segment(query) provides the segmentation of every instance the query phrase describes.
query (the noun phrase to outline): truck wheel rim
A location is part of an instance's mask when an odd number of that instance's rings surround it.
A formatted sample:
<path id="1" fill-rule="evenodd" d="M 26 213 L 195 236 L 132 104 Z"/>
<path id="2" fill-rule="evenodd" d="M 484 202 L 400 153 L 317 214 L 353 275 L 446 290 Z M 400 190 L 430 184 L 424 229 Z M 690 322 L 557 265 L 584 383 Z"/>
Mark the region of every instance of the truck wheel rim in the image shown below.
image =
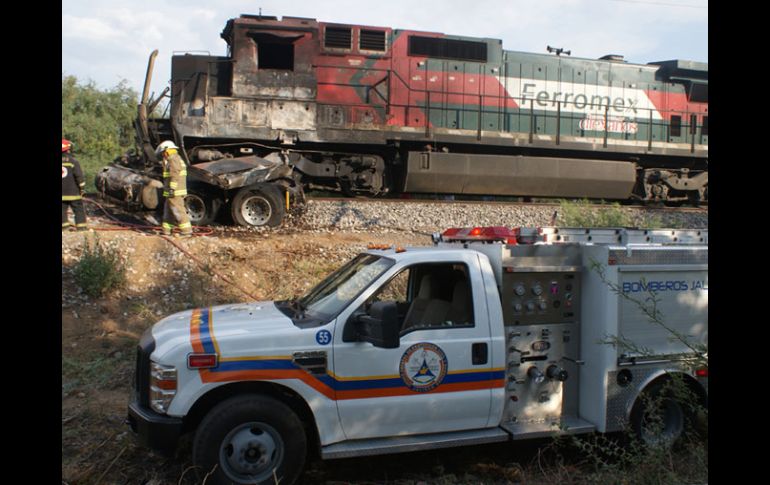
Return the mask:
<path id="1" fill-rule="evenodd" d="M 206 210 L 205 203 L 202 198 L 196 195 L 187 195 L 184 200 L 185 204 L 185 208 L 192 222 L 198 221 L 204 218 Z"/>
<path id="2" fill-rule="evenodd" d="M 263 196 L 252 195 L 244 200 L 241 206 L 241 214 L 244 219 L 249 225 L 258 226 L 265 225 L 269 221 L 272 211 L 270 204 Z"/>
<path id="3" fill-rule="evenodd" d="M 223 470 L 229 478 L 239 483 L 249 483 L 260 482 L 272 476 L 275 469 L 279 467 L 283 460 L 284 448 L 283 442 L 278 432 L 272 426 L 259 422 L 251 422 L 240 425 L 227 434 L 220 447 L 220 463 Z"/>
<path id="4" fill-rule="evenodd" d="M 681 406 L 672 400 L 667 399 L 654 411 L 645 416 L 645 421 L 642 427 L 642 439 L 649 445 L 655 445 L 670 446 L 677 440 L 684 430 L 684 412 Z"/>

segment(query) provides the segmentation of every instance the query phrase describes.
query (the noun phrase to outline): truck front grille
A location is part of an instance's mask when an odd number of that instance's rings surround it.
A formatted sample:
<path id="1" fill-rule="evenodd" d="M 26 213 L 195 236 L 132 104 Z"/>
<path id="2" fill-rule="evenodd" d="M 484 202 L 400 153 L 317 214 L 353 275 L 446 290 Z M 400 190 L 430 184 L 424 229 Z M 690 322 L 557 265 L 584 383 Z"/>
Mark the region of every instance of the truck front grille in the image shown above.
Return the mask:
<path id="1" fill-rule="evenodd" d="M 151 328 L 145 331 L 137 347 L 137 353 L 135 371 L 133 386 L 134 398 L 141 406 L 149 407 L 149 389 L 150 367 L 150 357 L 155 347 L 155 342 L 152 336 Z"/>

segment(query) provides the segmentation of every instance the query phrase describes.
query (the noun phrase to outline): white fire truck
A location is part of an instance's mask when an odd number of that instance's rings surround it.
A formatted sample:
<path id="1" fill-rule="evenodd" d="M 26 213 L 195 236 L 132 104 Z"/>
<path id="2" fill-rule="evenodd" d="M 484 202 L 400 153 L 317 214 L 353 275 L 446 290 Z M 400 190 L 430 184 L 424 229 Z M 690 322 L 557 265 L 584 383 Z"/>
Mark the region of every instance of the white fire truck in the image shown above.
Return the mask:
<path id="1" fill-rule="evenodd" d="M 334 272 L 298 300 L 234 304 L 181 312 L 163 319 L 146 332 L 139 343 L 133 396 L 129 408 L 129 422 L 143 444 L 159 450 L 173 449 L 182 433 L 193 432 L 193 460 L 211 474 L 207 483 L 292 483 L 300 474 L 309 452 L 327 459 L 393 453 L 568 434 L 618 431 L 629 425 L 645 440 L 678 438 L 688 422 L 688 409 L 663 393 L 663 384 L 677 376 L 706 405 L 708 368 L 692 365 L 703 361 L 708 331 L 708 231 L 489 227 L 448 230 L 434 237 L 434 246 L 403 248 L 373 246 Z M 661 396 L 662 429 L 646 427 L 640 402 L 647 396 Z"/>

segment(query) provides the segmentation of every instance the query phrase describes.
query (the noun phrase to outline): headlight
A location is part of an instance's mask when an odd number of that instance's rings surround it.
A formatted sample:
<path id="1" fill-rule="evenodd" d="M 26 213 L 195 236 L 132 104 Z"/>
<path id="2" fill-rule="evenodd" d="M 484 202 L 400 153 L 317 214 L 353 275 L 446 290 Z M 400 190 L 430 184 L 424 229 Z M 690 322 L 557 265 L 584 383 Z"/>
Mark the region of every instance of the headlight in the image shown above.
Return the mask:
<path id="1" fill-rule="evenodd" d="M 177 387 L 177 371 L 175 367 L 163 365 L 152 362 L 150 372 L 150 406 L 157 412 L 163 414 L 167 412 L 169 405 L 176 393 Z"/>

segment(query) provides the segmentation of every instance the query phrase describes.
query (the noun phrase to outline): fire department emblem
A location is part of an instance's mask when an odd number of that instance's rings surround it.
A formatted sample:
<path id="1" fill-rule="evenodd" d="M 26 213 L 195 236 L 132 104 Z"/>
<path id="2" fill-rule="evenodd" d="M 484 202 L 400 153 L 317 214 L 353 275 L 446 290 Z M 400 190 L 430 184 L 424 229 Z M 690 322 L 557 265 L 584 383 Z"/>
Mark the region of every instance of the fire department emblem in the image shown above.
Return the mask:
<path id="1" fill-rule="evenodd" d="M 448 367 L 447 359 L 445 354 L 438 346 L 428 343 L 418 343 L 408 348 L 401 358 L 399 368 L 401 378 L 409 389 L 416 392 L 427 392 L 432 390 L 439 386 L 446 375 Z"/>
<path id="2" fill-rule="evenodd" d="M 62 166 L 62 178 L 66 178 L 68 174 L 68 171 L 66 167 Z"/>

